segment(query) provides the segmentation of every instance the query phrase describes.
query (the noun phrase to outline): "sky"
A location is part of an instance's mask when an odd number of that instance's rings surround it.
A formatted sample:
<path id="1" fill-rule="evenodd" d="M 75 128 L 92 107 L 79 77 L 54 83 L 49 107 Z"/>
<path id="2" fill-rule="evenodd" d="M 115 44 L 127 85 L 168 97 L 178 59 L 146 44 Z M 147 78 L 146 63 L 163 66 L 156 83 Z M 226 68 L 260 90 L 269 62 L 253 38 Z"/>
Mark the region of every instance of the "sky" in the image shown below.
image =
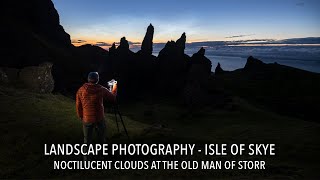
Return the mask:
<path id="1" fill-rule="evenodd" d="M 187 34 L 187 42 L 216 41 L 228 41 L 252 39 L 282 39 L 310 37 L 320 37 L 320 0 L 152 0 L 52 0 L 60 16 L 60 23 L 71 36 L 74 45 L 81 45 L 87 43 L 94 44 L 98 43 L 108 45 L 114 42 L 119 42 L 120 38 L 124 36 L 131 42 L 142 42 L 144 36 L 148 25 L 152 23 L 155 29 L 154 38 L 155 43 L 165 42 L 178 39 L 184 31 Z"/>

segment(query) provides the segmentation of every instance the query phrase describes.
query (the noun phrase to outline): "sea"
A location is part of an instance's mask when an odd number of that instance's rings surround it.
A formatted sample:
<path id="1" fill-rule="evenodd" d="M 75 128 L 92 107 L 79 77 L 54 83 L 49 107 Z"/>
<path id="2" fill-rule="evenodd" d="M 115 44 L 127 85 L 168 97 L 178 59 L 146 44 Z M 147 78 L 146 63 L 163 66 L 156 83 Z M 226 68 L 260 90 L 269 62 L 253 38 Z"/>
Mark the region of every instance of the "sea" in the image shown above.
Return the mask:
<path id="1" fill-rule="evenodd" d="M 224 46 L 204 47 L 206 50 L 205 56 L 212 61 L 212 72 L 214 72 L 217 65 L 219 62 L 223 70 L 232 71 L 244 67 L 249 56 L 252 56 L 261 60 L 266 63 L 272 63 L 276 62 L 279 64 L 285 65 L 313 72 L 320 73 L 320 46 L 305 46 L 301 45 L 291 46 L 281 46 Z M 185 53 L 190 56 L 197 52 L 201 47 L 195 47 L 193 46 L 189 47 L 186 45 Z M 159 52 L 163 47 L 155 47 L 153 51 L 153 55 L 157 56 Z M 135 53 L 138 49 L 136 48 L 132 49 Z"/>

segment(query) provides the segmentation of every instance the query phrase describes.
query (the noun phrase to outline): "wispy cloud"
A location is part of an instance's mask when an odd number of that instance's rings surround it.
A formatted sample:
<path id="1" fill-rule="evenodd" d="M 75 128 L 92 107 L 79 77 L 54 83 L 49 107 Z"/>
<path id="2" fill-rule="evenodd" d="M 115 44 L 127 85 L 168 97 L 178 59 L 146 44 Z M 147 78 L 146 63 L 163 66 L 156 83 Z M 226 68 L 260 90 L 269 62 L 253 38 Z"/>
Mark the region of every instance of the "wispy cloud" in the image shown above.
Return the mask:
<path id="1" fill-rule="evenodd" d="M 70 42 L 75 43 L 85 43 L 87 41 L 83 40 L 79 39 L 80 40 L 73 40 Z"/>
<path id="2" fill-rule="evenodd" d="M 256 34 L 249 34 L 247 35 L 236 35 L 225 37 L 226 38 L 232 38 L 245 37 L 252 36 Z"/>
<path id="3" fill-rule="evenodd" d="M 128 44 L 131 45 L 141 45 L 141 42 L 136 42 L 128 41 Z M 118 45 L 116 46 L 120 45 L 120 42 L 115 42 L 115 45 Z M 111 43 L 111 45 L 112 45 L 112 44 Z"/>
<path id="4" fill-rule="evenodd" d="M 104 42 L 96 42 L 96 44 L 94 45 L 99 46 L 112 46 L 112 44 Z"/>
<path id="5" fill-rule="evenodd" d="M 294 38 L 278 40 L 274 39 L 255 39 L 239 40 L 219 41 L 208 41 L 198 42 L 186 43 L 191 47 L 197 47 L 206 46 L 211 47 L 220 46 L 239 45 L 254 45 L 252 44 L 259 45 L 300 45 L 304 44 L 305 45 L 309 44 L 310 45 L 319 46 L 320 44 L 320 37 L 307 37 L 305 38 Z"/>
<path id="6" fill-rule="evenodd" d="M 129 45 L 141 45 L 141 42 L 136 42 L 128 41 Z"/>

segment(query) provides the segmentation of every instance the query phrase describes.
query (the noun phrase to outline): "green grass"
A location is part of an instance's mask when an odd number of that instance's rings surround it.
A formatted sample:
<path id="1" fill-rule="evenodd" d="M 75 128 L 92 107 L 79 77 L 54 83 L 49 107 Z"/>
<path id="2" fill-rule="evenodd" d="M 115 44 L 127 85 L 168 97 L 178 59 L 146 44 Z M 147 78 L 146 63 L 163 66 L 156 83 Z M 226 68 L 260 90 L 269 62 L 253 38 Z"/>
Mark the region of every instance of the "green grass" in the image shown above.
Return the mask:
<path id="1" fill-rule="evenodd" d="M 234 98 L 234 102 L 238 107 L 236 111 L 218 110 L 207 107 L 191 114 L 184 108 L 168 101 L 149 103 L 138 102 L 130 104 L 120 105 L 120 109 L 124 117 L 124 121 L 129 132 L 131 142 L 151 143 L 165 142 L 214 143 L 275 143 L 277 147 L 277 155 L 273 157 L 257 157 L 267 161 L 267 171 L 235 171 L 231 172 L 217 171 L 139 171 L 61 171 L 53 170 L 53 160 L 61 157 L 44 156 L 44 144 L 59 143 L 82 143 L 82 126 L 75 112 L 75 104 L 73 100 L 60 95 L 42 94 L 31 93 L 22 89 L 16 89 L 0 86 L 0 104 L 1 122 L 0 130 L 2 147 L 0 151 L 0 174 L 2 178 L 18 177 L 19 178 L 86 177 L 96 178 L 101 177 L 130 177 L 135 176 L 142 177 L 146 176 L 171 177 L 211 176 L 221 178 L 229 177 L 238 178 L 244 177 L 259 178 L 314 178 L 320 176 L 316 173 L 320 170 L 318 165 L 320 145 L 318 141 L 320 133 L 320 124 L 283 116 L 257 108 L 239 98 Z M 123 132 L 118 136 L 113 114 L 106 113 L 108 142 L 117 143 L 128 142 Z M 157 129 L 150 128 L 154 124 L 163 124 L 165 128 Z M 213 159 L 197 155 L 192 159 Z M 229 157 L 239 159 L 252 159 L 252 157 Z"/>
<path id="2" fill-rule="evenodd" d="M 310 121 L 315 121 L 319 122 L 318 113 L 320 106 L 319 102 L 320 98 L 319 94 L 320 90 L 320 74 L 305 71 L 289 67 L 271 64 L 265 64 L 266 68 L 257 68 L 256 72 L 248 72 L 244 70 L 238 70 L 230 72 L 217 76 L 211 84 L 227 90 L 234 95 L 241 97 L 247 100 L 251 103 L 264 109 L 268 109 L 281 114 L 291 116 Z"/>

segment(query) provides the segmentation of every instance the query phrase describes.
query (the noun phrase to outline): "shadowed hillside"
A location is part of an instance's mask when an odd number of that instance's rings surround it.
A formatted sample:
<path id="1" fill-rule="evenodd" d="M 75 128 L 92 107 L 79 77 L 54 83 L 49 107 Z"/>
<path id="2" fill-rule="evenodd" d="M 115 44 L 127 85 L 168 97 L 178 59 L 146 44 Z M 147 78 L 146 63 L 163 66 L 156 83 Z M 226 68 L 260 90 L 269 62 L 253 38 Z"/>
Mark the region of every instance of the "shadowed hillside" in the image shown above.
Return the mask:
<path id="1" fill-rule="evenodd" d="M 252 57 L 249 57 L 245 66 L 243 69 L 223 73 L 216 76 L 216 80 L 214 83 L 228 91 L 230 91 L 235 95 L 245 98 L 256 104 L 281 114 L 298 117 L 302 119 L 315 121 L 319 122 L 318 113 L 318 109 L 320 109 L 320 103 L 319 105 L 320 98 L 319 94 L 320 90 L 320 74 L 310 72 L 282 65 L 276 63 L 272 64 L 266 64 L 259 60 Z"/>
<path id="2" fill-rule="evenodd" d="M 320 147 L 317 138 L 319 137 L 320 127 L 318 123 L 310 122 L 278 115 L 255 107 L 240 99 L 235 99 L 236 104 L 239 108 L 235 111 L 218 110 L 208 107 L 191 114 L 185 109 L 178 106 L 169 100 L 147 105 L 142 102 L 120 106 L 130 138 L 130 143 L 172 143 L 181 142 L 205 143 L 209 142 L 220 143 L 274 143 L 279 147 L 276 157 L 262 157 L 267 163 L 267 170 L 263 171 L 209 171 L 162 170 L 154 171 L 132 170 L 113 170 L 97 171 L 93 170 L 79 171 L 73 171 L 53 170 L 52 166 L 53 160 L 79 160 L 83 157 L 49 156 L 43 156 L 43 144 L 60 143 L 82 143 L 82 124 L 75 115 L 75 109 L 73 100 L 60 95 L 43 94 L 31 93 L 23 89 L 16 89 L 0 86 L 0 112 L 2 117 L 0 121 L 2 125 L 0 133 L 1 140 L 5 147 L 0 150 L 0 159 L 1 169 L 0 174 L 2 178 L 47 178 L 52 177 L 63 178 L 92 178 L 144 176 L 149 177 L 212 177 L 221 178 L 225 177 L 240 178 L 292 178 L 314 178 L 318 176 L 319 167 L 317 163 L 320 159 L 317 153 Z M 125 143 L 129 141 L 121 128 L 121 135 L 118 134 L 113 113 L 106 113 L 107 125 L 107 143 Z M 197 155 L 193 157 L 197 159 L 216 160 L 215 157 L 205 157 Z M 231 157 L 245 159 L 251 157 Z M 174 157 L 175 160 L 181 160 L 180 157 Z M 170 155 L 168 160 L 173 160 Z"/>

